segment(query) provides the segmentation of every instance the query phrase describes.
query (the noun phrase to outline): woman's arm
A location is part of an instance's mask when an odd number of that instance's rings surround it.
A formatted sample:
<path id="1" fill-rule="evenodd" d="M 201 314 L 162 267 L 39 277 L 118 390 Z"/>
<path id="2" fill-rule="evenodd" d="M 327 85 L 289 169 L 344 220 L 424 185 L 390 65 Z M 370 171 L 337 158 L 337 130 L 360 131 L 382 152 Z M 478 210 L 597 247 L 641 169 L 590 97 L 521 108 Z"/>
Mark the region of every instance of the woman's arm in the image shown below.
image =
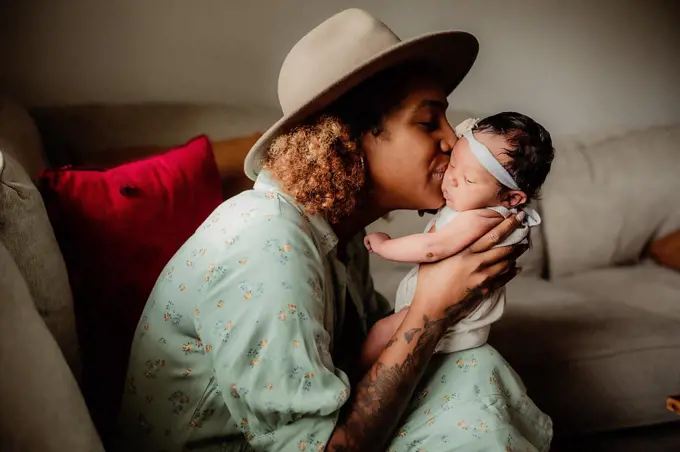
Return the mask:
<path id="1" fill-rule="evenodd" d="M 386 234 L 380 233 L 369 234 L 365 239 L 365 244 L 368 249 L 386 259 L 401 262 L 423 263 L 430 262 L 435 262 L 458 253 L 502 221 L 503 217 L 498 213 L 488 210 L 474 210 L 461 213 L 444 227 L 431 233 L 419 233 L 393 239 Z"/>
<path id="2" fill-rule="evenodd" d="M 437 344 L 452 321 L 457 319 L 462 305 L 443 313 L 427 315 L 427 310 L 411 309 L 390 342 L 381 354 L 379 359 L 369 370 L 356 387 L 344 417 L 338 424 L 330 439 L 327 450 L 336 452 L 341 451 L 356 451 L 379 450 L 383 447 L 395 428 L 427 366 Z"/>
<path id="3" fill-rule="evenodd" d="M 329 441 L 326 451 L 352 451 L 381 450 L 390 438 L 427 366 L 436 345 L 448 327 L 463 316 L 490 291 L 502 286 L 517 274 L 513 261 L 527 248 L 522 246 L 491 249 L 515 229 L 519 223 L 515 217 L 510 217 L 462 252 L 441 262 L 422 266 L 414 299 L 409 310 L 399 328 L 378 359 L 360 381 Z"/>

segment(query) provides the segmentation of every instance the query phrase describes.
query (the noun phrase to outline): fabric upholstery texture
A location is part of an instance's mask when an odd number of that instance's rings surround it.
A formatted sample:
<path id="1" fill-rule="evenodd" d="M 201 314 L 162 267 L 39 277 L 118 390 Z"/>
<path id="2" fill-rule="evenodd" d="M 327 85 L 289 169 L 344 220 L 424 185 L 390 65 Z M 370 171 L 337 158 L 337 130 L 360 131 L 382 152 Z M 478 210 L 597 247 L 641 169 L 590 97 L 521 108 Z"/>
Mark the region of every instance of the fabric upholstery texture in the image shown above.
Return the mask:
<path id="1" fill-rule="evenodd" d="M 3 152 L 9 144 L 0 146 L 0 240 L 13 258 L 28 286 L 37 309 L 78 379 L 80 372 L 80 362 L 78 341 L 73 310 L 73 301 L 66 267 L 47 214 L 40 193 L 20 164 L 8 153 Z"/>
<path id="2" fill-rule="evenodd" d="M 277 109 L 255 108 L 227 105 L 173 104 L 151 103 L 145 104 L 111 105 L 84 105 L 34 108 L 30 111 L 35 118 L 46 146 L 59 164 L 87 165 L 94 158 L 101 162 L 105 159 L 118 162 L 131 161 L 142 156 L 132 154 L 126 155 L 123 151 L 153 146 L 168 148 L 184 143 L 193 137 L 204 134 L 214 142 L 240 137 L 266 129 L 281 115 Z"/>
<path id="3" fill-rule="evenodd" d="M 567 152 L 557 150 L 551 173 L 547 180 L 542 203 L 545 220 L 543 229 L 546 239 L 550 276 L 559 277 L 592 269 L 637 262 L 650 241 L 680 228 L 680 205 L 677 201 L 677 195 L 680 191 L 680 178 L 677 173 L 680 165 L 680 124 L 635 132 L 591 146 L 582 146 Z"/>
<path id="4" fill-rule="evenodd" d="M 0 240 L 0 286 L 2 293 L 0 300 L 0 355 L 2 359 L 2 370 L 0 379 L 0 450 L 9 452 L 22 451 L 60 452 L 91 452 L 104 451 L 80 393 L 78 385 L 69 369 L 52 332 L 48 330 L 36 308 L 29 289 L 11 254 Z"/>
<path id="5" fill-rule="evenodd" d="M 600 299 L 618 303 L 656 315 L 676 321 L 680 321 L 680 275 L 675 271 L 661 266 L 649 259 L 645 259 L 640 265 L 592 270 L 556 280 L 558 284 L 577 288 L 582 292 L 595 295 Z"/>
<path id="6" fill-rule="evenodd" d="M 7 98 L 0 97 L 0 146 L 4 152 L 9 153 L 20 163 L 29 176 L 33 177 L 47 164 L 40 134 L 32 118 L 23 106 Z"/>
<path id="7" fill-rule="evenodd" d="M 600 286 L 601 276 L 593 272 L 590 279 L 585 273 L 580 281 L 572 280 L 557 284 L 533 278 L 518 278 L 507 286 L 508 303 L 504 317 L 492 327 L 490 341 L 522 377 L 537 405 L 553 418 L 556 434 L 569 434 L 621 428 L 677 420 L 674 415 L 665 410 L 664 401 L 668 394 L 677 393 L 680 376 L 680 335 L 678 331 L 678 319 L 663 314 L 660 310 L 647 309 L 613 298 L 607 299 L 586 288 L 583 279 L 590 280 L 590 288 Z M 628 280 L 628 290 L 638 281 L 655 271 L 651 269 L 640 275 L 622 271 L 616 281 Z M 614 274 L 620 269 L 608 269 Z"/>

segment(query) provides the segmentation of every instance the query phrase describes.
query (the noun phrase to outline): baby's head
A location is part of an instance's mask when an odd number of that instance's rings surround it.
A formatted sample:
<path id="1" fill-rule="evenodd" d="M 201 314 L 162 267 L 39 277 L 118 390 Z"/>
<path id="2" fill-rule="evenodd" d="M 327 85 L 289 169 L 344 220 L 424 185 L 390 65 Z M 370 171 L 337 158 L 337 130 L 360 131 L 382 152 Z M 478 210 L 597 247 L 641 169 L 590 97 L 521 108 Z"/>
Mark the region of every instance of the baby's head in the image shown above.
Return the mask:
<path id="1" fill-rule="evenodd" d="M 504 206 L 508 208 L 519 207 L 536 198 L 549 172 L 554 156 L 554 150 L 549 132 L 534 120 L 522 114 L 511 112 L 503 112 L 480 120 L 468 131 L 464 123 L 455 130 L 461 135 L 452 152 L 449 166 L 446 171 L 442 187 L 447 206 L 458 211 L 463 211 L 495 206 Z M 490 159 L 489 151 L 495 159 Z"/>

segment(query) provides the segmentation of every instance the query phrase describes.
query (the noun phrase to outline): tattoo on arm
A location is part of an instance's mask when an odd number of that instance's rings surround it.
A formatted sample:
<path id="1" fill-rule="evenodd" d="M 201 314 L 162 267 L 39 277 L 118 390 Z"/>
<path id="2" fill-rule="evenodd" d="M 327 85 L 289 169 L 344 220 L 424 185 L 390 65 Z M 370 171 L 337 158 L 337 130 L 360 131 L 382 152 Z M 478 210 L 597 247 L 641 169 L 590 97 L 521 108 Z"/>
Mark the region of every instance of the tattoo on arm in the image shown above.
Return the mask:
<path id="1" fill-rule="evenodd" d="M 397 424 L 434 351 L 435 346 L 451 322 L 462 318 L 470 303 L 459 303 L 448 308 L 444 317 L 437 319 L 430 319 L 424 315 L 422 328 L 414 328 L 403 334 L 408 345 L 417 337 L 414 345 L 402 362 L 387 366 L 378 360 L 358 384 L 352 398 L 346 407 L 347 411 L 336 427 L 337 435 L 327 449 L 334 452 L 378 450 L 384 447 Z M 388 347 L 398 341 L 394 338 L 388 343 Z M 466 299 L 476 296 L 471 293 Z"/>
<path id="2" fill-rule="evenodd" d="M 412 328 L 412 329 L 404 333 L 404 339 L 410 344 L 414 337 L 414 335 L 422 330 L 421 328 Z"/>

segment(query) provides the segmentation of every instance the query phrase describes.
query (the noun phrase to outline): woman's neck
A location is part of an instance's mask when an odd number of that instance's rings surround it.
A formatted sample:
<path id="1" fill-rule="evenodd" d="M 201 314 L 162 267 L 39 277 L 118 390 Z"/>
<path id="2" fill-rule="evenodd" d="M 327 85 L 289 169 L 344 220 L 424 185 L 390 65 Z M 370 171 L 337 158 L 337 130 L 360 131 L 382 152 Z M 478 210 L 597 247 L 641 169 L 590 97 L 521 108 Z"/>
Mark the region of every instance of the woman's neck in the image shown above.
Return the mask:
<path id="1" fill-rule="evenodd" d="M 382 208 L 373 203 L 365 203 L 348 216 L 343 218 L 339 223 L 331 225 L 340 243 L 343 244 L 360 232 L 361 230 L 389 212 L 389 209 Z"/>

